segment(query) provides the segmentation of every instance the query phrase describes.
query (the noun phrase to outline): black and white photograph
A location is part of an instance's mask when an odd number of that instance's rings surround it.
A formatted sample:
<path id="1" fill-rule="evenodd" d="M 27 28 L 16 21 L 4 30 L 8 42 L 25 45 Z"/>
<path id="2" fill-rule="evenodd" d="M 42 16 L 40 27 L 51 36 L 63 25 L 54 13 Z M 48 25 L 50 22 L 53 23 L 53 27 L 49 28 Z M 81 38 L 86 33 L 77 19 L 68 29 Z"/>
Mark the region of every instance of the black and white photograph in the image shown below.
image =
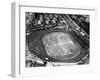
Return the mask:
<path id="1" fill-rule="evenodd" d="M 26 68 L 37 67 L 41 67 L 58 66 L 65 66 L 82 65 L 88 65 L 90 62 L 90 25 L 90 15 L 82 14 L 71 14 L 63 13 L 65 14 L 59 13 L 51 13 L 33 12 L 25 12 L 25 66 Z"/>
<path id="2" fill-rule="evenodd" d="M 11 67 L 11 74 L 15 77 L 19 77 L 44 76 L 53 76 L 57 75 L 58 76 L 62 75 L 77 74 L 82 74 L 94 71 L 97 69 L 97 58 L 96 49 L 100 50 L 99 49 L 95 47 L 96 39 L 97 41 L 96 37 L 98 37 L 96 34 L 96 17 L 97 17 L 96 13 L 96 9 L 91 7 L 87 7 L 83 6 L 84 7 L 67 5 L 65 6 L 66 7 L 58 5 L 60 6 L 53 5 L 55 6 L 45 5 L 34 5 L 30 3 L 12 3 L 12 19 L 11 23 L 12 23 L 11 27 L 12 33 L 12 38 Z"/>

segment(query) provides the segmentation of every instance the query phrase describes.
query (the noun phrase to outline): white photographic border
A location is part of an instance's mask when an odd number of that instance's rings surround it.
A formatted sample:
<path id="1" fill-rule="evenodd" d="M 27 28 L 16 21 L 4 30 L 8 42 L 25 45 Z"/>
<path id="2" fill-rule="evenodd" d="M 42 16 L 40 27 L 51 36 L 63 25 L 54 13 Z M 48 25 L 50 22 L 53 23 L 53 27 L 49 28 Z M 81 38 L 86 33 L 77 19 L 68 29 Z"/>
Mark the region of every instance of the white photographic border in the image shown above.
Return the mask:
<path id="1" fill-rule="evenodd" d="M 95 24 L 96 20 L 96 13 L 95 15 L 96 9 L 92 8 L 89 9 L 85 8 L 80 8 L 82 7 L 76 8 L 76 7 L 74 8 L 70 7 L 66 8 L 58 7 L 50 7 L 36 6 L 32 6 L 32 4 L 13 3 L 12 4 L 12 34 L 11 32 L 12 38 L 12 51 L 11 58 L 12 56 L 11 68 L 11 72 L 12 76 L 17 77 L 27 76 L 44 75 L 56 75 L 67 74 L 65 75 L 72 73 L 70 74 L 76 73 L 74 74 L 79 73 L 79 74 L 82 73 L 91 72 L 92 70 L 92 72 L 96 71 L 96 56 L 97 58 L 95 51 L 95 34 L 96 28 L 95 30 L 96 22 Z M 51 13 L 56 13 L 65 14 L 63 13 L 70 14 L 83 14 L 90 15 L 90 64 L 88 65 L 79 65 L 69 66 L 53 67 L 41 67 L 26 68 L 25 65 L 25 12 L 34 12 Z"/>

